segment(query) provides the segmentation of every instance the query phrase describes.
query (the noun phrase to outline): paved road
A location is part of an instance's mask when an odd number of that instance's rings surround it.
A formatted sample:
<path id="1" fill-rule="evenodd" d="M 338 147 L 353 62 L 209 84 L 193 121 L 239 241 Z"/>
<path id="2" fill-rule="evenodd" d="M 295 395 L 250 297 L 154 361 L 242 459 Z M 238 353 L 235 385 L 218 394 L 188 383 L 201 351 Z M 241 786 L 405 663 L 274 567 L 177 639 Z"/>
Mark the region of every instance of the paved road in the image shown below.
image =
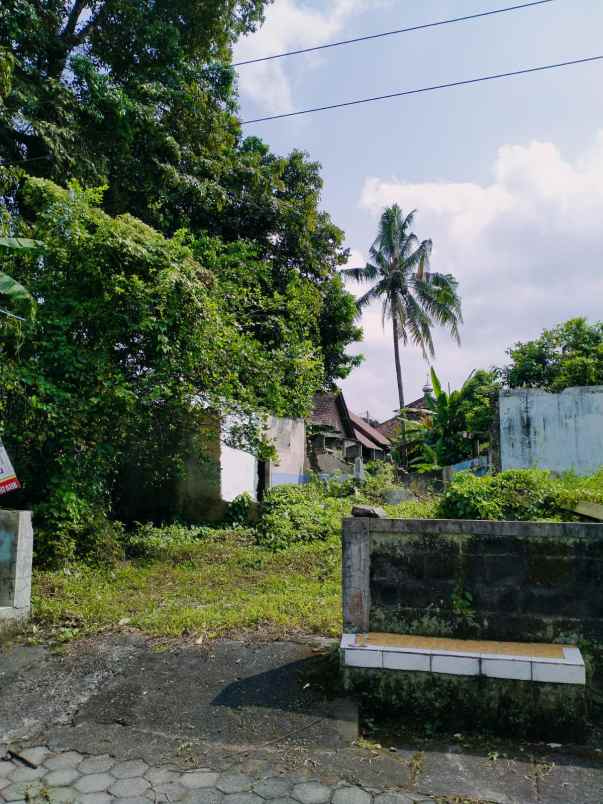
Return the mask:
<path id="1" fill-rule="evenodd" d="M 326 701 L 321 683 L 325 663 L 308 644 L 225 640 L 200 646 L 183 641 L 154 641 L 135 633 L 117 633 L 74 642 L 58 651 L 44 646 L 0 647 L 0 758 L 10 748 L 27 759 L 26 749 L 34 749 L 35 769 L 13 758 L 7 765 L 0 760 L 0 800 L 21 800 L 28 790 L 14 785 L 30 784 L 32 794 L 48 790 L 51 799 L 106 804 L 116 799 L 185 801 L 191 804 L 257 804 L 262 800 L 304 804 L 406 804 L 410 801 L 491 802 L 498 804 L 603 804 L 603 755 L 596 746 L 581 754 L 562 747 L 509 745 L 494 756 L 488 744 L 464 749 L 462 742 L 399 744 L 395 752 L 354 741 L 353 726 L 337 703 Z"/>

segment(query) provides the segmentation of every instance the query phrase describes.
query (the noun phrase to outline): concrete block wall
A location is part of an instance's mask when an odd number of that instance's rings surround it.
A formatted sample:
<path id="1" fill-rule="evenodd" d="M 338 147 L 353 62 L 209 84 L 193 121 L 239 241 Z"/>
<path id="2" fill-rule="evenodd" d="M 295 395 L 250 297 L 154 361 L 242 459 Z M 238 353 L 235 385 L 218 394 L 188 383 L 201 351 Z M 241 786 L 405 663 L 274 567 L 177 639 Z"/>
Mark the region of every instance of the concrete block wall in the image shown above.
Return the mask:
<path id="1" fill-rule="evenodd" d="M 583 638 L 603 643 L 603 524 L 500 522 L 448 520 L 399 520 L 352 518 L 343 521 L 343 586 L 344 632 L 353 633 L 372 631 L 508 641 L 560 642 L 571 643 Z"/>
<path id="2" fill-rule="evenodd" d="M 603 465 L 603 386 L 569 388 L 560 393 L 551 393 L 538 389 L 518 389 L 502 391 L 499 398 L 500 424 L 500 465 L 503 470 L 521 468 L 542 468 L 557 472 L 574 471 L 580 475 L 592 474 Z"/>
<path id="3" fill-rule="evenodd" d="M 0 629 L 15 622 L 25 619 L 29 616 L 31 601 L 31 586 L 33 539 L 31 512 L 21 511 L 0 510 Z"/>

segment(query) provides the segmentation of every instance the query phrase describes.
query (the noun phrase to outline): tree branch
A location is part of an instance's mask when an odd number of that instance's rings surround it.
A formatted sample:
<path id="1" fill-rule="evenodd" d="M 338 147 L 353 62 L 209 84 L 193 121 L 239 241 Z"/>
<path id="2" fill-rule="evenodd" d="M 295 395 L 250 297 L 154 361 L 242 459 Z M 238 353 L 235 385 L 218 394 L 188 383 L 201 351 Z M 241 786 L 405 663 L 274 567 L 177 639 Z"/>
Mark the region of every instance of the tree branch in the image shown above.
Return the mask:
<path id="1" fill-rule="evenodd" d="M 104 20 L 108 13 L 108 2 L 106 0 L 103 6 L 95 16 L 91 17 L 87 24 L 80 30 L 80 32 L 72 36 L 71 41 L 74 46 L 80 45 L 99 25 Z"/>
<path id="2" fill-rule="evenodd" d="M 75 0 L 73 7 L 70 13 L 65 27 L 60 35 L 61 40 L 72 42 L 71 41 L 75 33 L 76 27 L 82 12 L 88 3 L 88 0 Z"/>

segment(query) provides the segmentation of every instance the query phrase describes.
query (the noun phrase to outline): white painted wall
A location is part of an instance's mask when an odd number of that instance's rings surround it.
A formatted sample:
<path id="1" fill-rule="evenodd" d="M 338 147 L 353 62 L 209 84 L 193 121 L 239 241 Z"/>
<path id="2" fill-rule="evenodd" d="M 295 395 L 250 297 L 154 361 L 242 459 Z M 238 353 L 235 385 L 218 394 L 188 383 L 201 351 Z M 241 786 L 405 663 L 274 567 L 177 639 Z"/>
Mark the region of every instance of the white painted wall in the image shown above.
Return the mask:
<path id="1" fill-rule="evenodd" d="M 237 449 L 228 446 L 222 443 L 220 464 L 221 474 L 221 498 L 226 502 L 232 502 L 238 495 L 248 492 L 253 499 L 257 501 L 257 490 L 258 468 L 255 456 Z"/>
<path id="2" fill-rule="evenodd" d="M 500 445 L 502 469 L 539 467 L 557 472 L 572 470 L 581 475 L 591 474 L 603 465 L 603 386 L 593 386 L 567 389 L 559 394 L 549 393 L 538 389 L 503 391 L 500 395 Z"/>
<path id="3" fill-rule="evenodd" d="M 305 429 L 305 423 L 303 419 L 271 417 L 269 423 L 268 436 L 272 441 L 278 454 L 278 460 L 272 462 L 270 469 L 270 485 L 275 486 L 287 484 L 299 484 L 304 482 L 304 466 L 306 442 Z"/>

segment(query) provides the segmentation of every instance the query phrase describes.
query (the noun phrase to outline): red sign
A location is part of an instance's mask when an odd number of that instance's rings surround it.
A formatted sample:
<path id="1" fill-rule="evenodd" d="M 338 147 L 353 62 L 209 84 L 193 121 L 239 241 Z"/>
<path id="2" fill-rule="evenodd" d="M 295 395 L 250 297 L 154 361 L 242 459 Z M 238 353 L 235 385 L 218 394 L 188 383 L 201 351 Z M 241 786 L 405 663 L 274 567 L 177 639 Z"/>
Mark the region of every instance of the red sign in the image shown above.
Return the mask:
<path id="1" fill-rule="evenodd" d="M 1 441 L 0 442 L 0 495 L 3 495 L 21 488 L 21 484 L 17 478 L 7 453 Z"/>

